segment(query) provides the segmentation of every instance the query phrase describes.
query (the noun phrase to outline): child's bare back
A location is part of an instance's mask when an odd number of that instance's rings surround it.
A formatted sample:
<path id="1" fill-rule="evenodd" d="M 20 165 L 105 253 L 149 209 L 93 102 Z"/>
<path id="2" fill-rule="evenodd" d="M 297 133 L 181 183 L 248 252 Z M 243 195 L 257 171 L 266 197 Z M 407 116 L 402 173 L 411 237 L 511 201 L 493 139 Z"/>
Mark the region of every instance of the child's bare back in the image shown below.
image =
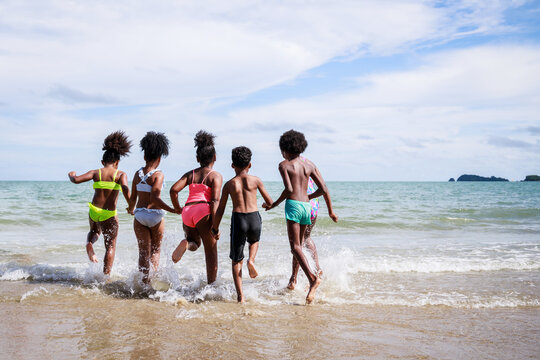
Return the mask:
<path id="1" fill-rule="evenodd" d="M 307 193 L 308 182 L 310 177 L 319 180 L 319 179 L 316 173 L 316 167 L 312 162 L 307 159 L 303 160 L 298 156 L 293 159 L 286 159 L 279 164 L 279 170 L 284 180 L 286 189 L 289 190 L 289 194 L 287 198 L 290 199 L 304 202 L 309 201 Z"/>
<path id="2" fill-rule="evenodd" d="M 242 172 L 234 177 L 225 184 L 225 186 L 232 200 L 233 206 L 233 212 L 244 213 L 248 213 L 258 211 L 257 200 L 257 193 L 258 189 L 264 189 L 262 182 L 258 177 Z"/>

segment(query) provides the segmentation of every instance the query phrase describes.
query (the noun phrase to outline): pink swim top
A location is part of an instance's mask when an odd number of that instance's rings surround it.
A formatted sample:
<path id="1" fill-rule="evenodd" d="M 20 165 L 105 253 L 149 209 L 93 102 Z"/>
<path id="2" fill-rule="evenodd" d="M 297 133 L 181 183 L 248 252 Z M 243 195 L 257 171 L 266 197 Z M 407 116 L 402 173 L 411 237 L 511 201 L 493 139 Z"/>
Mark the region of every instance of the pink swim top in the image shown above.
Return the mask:
<path id="1" fill-rule="evenodd" d="M 192 182 L 189 186 L 189 193 L 188 198 L 185 204 L 195 202 L 211 202 L 211 187 L 204 184 L 205 181 L 209 174 L 213 172 L 212 169 L 204 178 L 201 183 L 193 183 L 194 175 L 194 170 L 192 176 Z"/>

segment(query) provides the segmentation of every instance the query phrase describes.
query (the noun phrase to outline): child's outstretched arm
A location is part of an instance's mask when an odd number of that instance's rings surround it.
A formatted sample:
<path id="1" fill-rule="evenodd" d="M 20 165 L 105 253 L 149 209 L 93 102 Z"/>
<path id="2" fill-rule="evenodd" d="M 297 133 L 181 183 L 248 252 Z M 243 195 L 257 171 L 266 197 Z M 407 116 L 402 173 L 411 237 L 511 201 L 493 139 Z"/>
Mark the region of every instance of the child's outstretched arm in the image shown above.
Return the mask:
<path id="1" fill-rule="evenodd" d="M 258 178 L 257 179 L 257 185 L 259 192 L 263 198 L 264 200 L 262 207 L 265 208 L 272 206 L 273 202 L 272 198 L 270 196 L 266 190 L 262 181 Z"/>
<path id="2" fill-rule="evenodd" d="M 314 198 L 318 197 L 322 195 L 324 199 L 327 206 L 329 216 L 334 222 L 338 222 L 338 216 L 334 213 L 331 198 L 327 187 L 322 176 L 319 171 L 317 167 L 314 166 L 314 169 L 311 175 L 311 177 L 314 181 L 318 188 L 315 192 L 309 195 L 310 200 Z"/>
<path id="3" fill-rule="evenodd" d="M 96 170 L 91 170 L 86 173 L 78 176 L 77 176 L 75 171 L 68 172 L 68 176 L 71 182 L 77 184 L 81 183 L 86 182 L 93 179 L 95 174 Z"/>
<path id="4" fill-rule="evenodd" d="M 188 178 L 188 173 L 186 173 L 172 186 L 169 193 L 170 195 L 171 201 L 175 210 L 175 212 L 179 214 L 182 212 L 182 208 L 179 203 L 178 198 L 178 193 L 187 186 Z"/>
<path id="5" fill-rule="evenodd" d="M 267 211 L 277 206 L 291 195 L 293 191 L 293 187 L 288 173 L 283 163 L 280 163 L 279 167 L 279 171 L 283 181 L 285 187 L 278 199 L 270 205 L 265 207 L 264 203 L 263 205 L 266 211 Z"/>
<path id="6" fill-rule="evenodd" d="M 229 186 L 230 182 L 227 182 L 224 186 L 222 192 L 219 204 L 216 211 L 214 218 L 213 216 L 212 225 L 212 232 L 216 238 L 217 239 L 219 239 L 219 226 L 223 216 L 228 199 L 229 195 Z"/>

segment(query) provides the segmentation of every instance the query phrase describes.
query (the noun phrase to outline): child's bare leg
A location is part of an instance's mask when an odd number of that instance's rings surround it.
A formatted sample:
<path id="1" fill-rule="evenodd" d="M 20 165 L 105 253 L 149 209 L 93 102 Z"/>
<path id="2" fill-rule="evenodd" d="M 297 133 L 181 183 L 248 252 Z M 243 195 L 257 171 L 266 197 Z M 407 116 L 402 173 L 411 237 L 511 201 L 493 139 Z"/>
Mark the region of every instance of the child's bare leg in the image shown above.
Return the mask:
<path id="1" fill-rule="evenodd" d="M 315 263 L 317 276 L 321 276 L 323 272 L 321 268 L 320 268 L 317 250 L 316 246 L 310 236 L 309 238 L 305 239 L 305 241 L 304 245 L 310 252 L 311 253 Z"/>
<path id="2" fill-rule="evenodd" d="M 299 264 L 294 255 L 293 254 L 292 263 L 292 273 L 287 286 L 287 289 L 292 290 L 294 289 L 296 284 L 298 271 L 299 269 Z"/>
<path id="3" fill-rule="evenodd" d="M 210 216 L 208 215 L 199 221 L 196 225 L 196 227 L 201 237 L 204 248 L 206 264 L 207 273 L 207 277 L 208 285 L 212 283 L 217 279 L 218 263 L 217 244 L 217 240 L 213 236 L 211 232 L 211 225 Z"/>
<path id="4" fill-rule="evenodd" d="M 176 263 L 179 261 L 180 261 L 188 247 L 188 241 L 185 239 L 183 239 L 172 253 L 172 260 L 175 264 Z"/>
<path id="5" fill-rule="evenodd" d="M 150 229 L 151 236 L 150 253 L 150 261 L 154 270 L 154 271 L 158 270 L 160 257 L 161 243 L 163 237 L 164 229 L 164 219 L 161 222 Z"/>
<path id="6" fill-rule="evenodd" d="M 87 242 L 86 247 L 86 249 L 89 260 L 95 263 L 98 263 L 98 259 L 93 249 L 93 243 L 91 242 Z"/>
<path id="7" fill-rule="evenodd" d="M 316 216 L 313 220 L 312 218 L 312 224 L 306 226 L 306 230 L 304 236 L 304 242 L 303 244 L 311 253 L 315 263 L 317 276 L 321 276 L 322 275 L 322 271 L 319 264 L 317 249 L 315 244 L 311 237 L 311 233 L 315 224 L 317 217 Z"/>
<path id="8" fill-rule="evenodd" d="M 118 219 L 116 216 L 105 221 L 101 222 L 101 227 L 103 231 L 104 241 L 105 247 L 104 264 L 103 271 L 106 275 L 110 274 L 113 265 L 115 254 L 116 241 L 118 233 Z"/>
<path id="9" fill-rule="evenodd" d="M 258 273 L 254 265 L 255 257 L 257 253 L 259 245 L 258 241 L 249 244 L 249 258 L 247 264 L 248 269 L 250 277 L 255 279 L 258 275 Z"/>
<path id="10" fill-rule="evenodd" d="M 287 289 L 292 290 L 294 290 L 296 284 L 298 271 L 299 269 L 299 264 L 294 255 L 293 254 L 292 263 L 292 270 L 291 277 L 290 277 L 288 285 L 287 284 Z M 302 241 L 302 245 L 304 245 L 305 241 L 306 240 Z"/>
<path id="11" fill-rule="evenodd" d="M 242 286 L 242 268 L 243 262 L 242 260 L 238 262 L 232 262 L 232 274 L 237 294 L 237 301 L 241 303 L 245 302 L 244 301 L 243 291 Z"/>
<path id="12" fill-rule="evenodd" d="M 320 279 L 312 272 L 306 259 L 303 253 L 302 249 L 301 238 L 302 240 L 305 232 L 306 225 L 301 225 L 290 220 L 287 220 L 287 227 L 291 250 L 308 279 L 310 284 L 310 288 L 308 294 L 306 298 L 306 303 L 311 303 L 314 298 L 316 290 L 320 284 Z"/>
<path id="13" fill-rule="evenodd" d="M 184 238 L 173 252 L 172 257 L 173 262 L 176 263 L 181 260 L 186 250 L 195 251 L 200 247 L 201 241 L 199 234 L 196 228 L 191 228 L 185 225 L 184 224 L 185 240 Z"/>
<path id="14" fill-rule="evenodd" d="M 295 257 L 293 255 L 292 262 L 292 271 L 287 288 L 287 289 L 292 290 L 294 289 L 297 281 L 297 276 L 299 268 L 299 264 Z M 311 225 L 307 225 L 306 228 L 305 233 L 303 238 L 301 238 L 302 242 L 302 246 L 306 246 L 306 237 L 309 237 L 309 235 L 313 226 L 313 224 Z"/>
<path id="15" fill-rule="evenodd" d="M 315 275 L 315 280 L 312 284 L 310 281 L 310 287 L 308 293 L 306 297 L 306 304 L 310 304 L 313 300 L 315 296 L 315 293 L 321 282 L 321 279 L 319 273 L 313 275 Z M 302 239 L 306 239 L 306 235 L 307 225 L 301 225 L 300 228 L 300 238 Z M 318 255 L 317 257 L 316 263 L 318 267 Z M 309 235 L 311 233 L 312 227 L 310 227 L 310 231 Z M 307 245 L 306 244 L 305 240 L 303 245 Z M 314 244 L 311 240 L 312 245 L 314 246 Z M 316 247 L 315 249 L 315 255 L 316 253 Z"/>
<path id="16" fill-rule="evenodd" d="M 98 239 L 101 232 L 101 230 L 99 224 L 95 222 L 89 217 L 90 230 L 87 235 L 87 238 L 86 249 L 89 260 L 97 264 L 98 260 L 98 259 L 94 252 L 93 245 Z"/>
<path id="17" fill-rule="evenodd" d="M 148 284 L 149 280 L 148 276 L 150 267 L 151 239 L 151 234 L 149 228 L 141 224 L 136 220 L 134 220 L 134 228 L 135 234 L 137 238 L 139 250 L 139 259 L 138 264 L 139 270 L 143 275 L 143 282 Z"/>

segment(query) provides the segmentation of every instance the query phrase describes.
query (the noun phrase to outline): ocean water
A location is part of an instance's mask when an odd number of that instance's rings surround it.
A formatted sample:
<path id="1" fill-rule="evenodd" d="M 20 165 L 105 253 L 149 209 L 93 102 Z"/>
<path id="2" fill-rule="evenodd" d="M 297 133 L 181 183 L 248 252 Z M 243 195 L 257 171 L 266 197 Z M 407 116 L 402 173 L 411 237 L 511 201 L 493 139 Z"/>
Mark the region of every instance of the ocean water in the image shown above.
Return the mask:
<path id="1" fill-rule="evenodd" d="M 98 309 L 109 303 L 128 313 L 155 311 L 178 325 L 187 326 L 194 321 L 200 329 L 213 325 L 235 328 L 234 317 L 257 319 L 244 329 L 253 336 L 272 325 L 277 334 L 288 333 L 291 326 L 305 339 L 321 341 L 324 350 L 318 352 L 301 346 L 293 347 L 285 358 L 324 358 L 334 353 L 336 342 L 342 346 L 339 357 L 378 357 L 423 356 L 439 358 L 474 355 L 478 358 L 498 358 L 488 341 L 523 332 L 515 340 L 497 345 L 510 355 L 517 344 L 524 357 L 537 353 L 540 300 L 540 183 L 352 182 L 328 183 L 339 222 L 335 224 L 328 217 L 323 201 L 312 237 L 316 243 L 324 276 L 314 305 L 303 307 L 308 282 L 301 270 L 295 291 L 284 290 L 290 275 L 291 259 L 282 206 L 267 212 L 262 212 L 263 230 L 256 262 L 259 277 L 251 280 L 244 269 L 244 290 L 248 303 L 241 307 L 235 303 L 236 296 L 231 274 L 229 251 L 230 203 L 222 223 L 218 250 L 219 268 L 217 283 L 206 285 L 204 251 L 188 252 L 177 265 L 170 260 L 172 251 L 183 237 L 180 215 L 167 214 L 159 271 L 154 275 L 158 285 L 149 290 L 142 287 L 137 269 L 137 244 L 132 227 L 133 217 L 122 210 L 127 206 L 121 197 L 118 204 L 120 225 L 115 261 L 110 279 L 104 279 L 102 272 L 103 239 L 94 246 L 101 263 L 89 263 L 84 247 L 88 227 L 87 202 L 91 200 L 93 191 L 89 184 L 74 185 L 68 182 L 1 182 L 0 193 L 0 301 L 4 309 L 23 305 L 36 312 L 45 303 L 62 303 L 70 309 Z M 256 340 L 266 352 L 250 349 L 253 358 L 282 358 L 283 354 L 270 352 L 280 345 L 277 337 Z M 117 343 L 91 349 L 81 339 L 77 339 L 76 353 L 106 354 L 106 349 L 113 345 L 126 351 L 126 337 Z M 475 333 L 469 345 L 448 345 L 448 339 Z M 270 182 L 265 185 L 272 197 L 277 198 L 282 188 L 281 183 Z M 201 344 L 183 350 L 214 357 Z M 303 332 L 312 327 L 324 327 L 324 333 L 314 332 L 311 338 Z M 97 327 L 87 331 L 99 338 L 104 329 Z M 383 340 L 368 340 L 378 331 L 384 333 Z M 227 347 L 223 354 L 244 356 Z M 394 314 L 394 327 L 388 325 L 388 313 Z M 167 185 L 162 197 L 170 204 Z M 285 314 L 298 318 L 294 326 Z M 137 348 L 137 354 L 145 356 L 147 349 Z M 439 319 L 453 319 L 444 327 Z M 326 348 L 322 338 L 333 338 Z M 397 332 L 403 342 L 391 340 Z M 161 347 L 174 351 L 166 342 Z M 168 326 L 166 319 L 158 327 Z M 477 328 L 470 321 L 480 321 Z M 357 341 L 351 346 L 351 336 Z M 364 348 L 358 347 L 363 338 Z"/>

